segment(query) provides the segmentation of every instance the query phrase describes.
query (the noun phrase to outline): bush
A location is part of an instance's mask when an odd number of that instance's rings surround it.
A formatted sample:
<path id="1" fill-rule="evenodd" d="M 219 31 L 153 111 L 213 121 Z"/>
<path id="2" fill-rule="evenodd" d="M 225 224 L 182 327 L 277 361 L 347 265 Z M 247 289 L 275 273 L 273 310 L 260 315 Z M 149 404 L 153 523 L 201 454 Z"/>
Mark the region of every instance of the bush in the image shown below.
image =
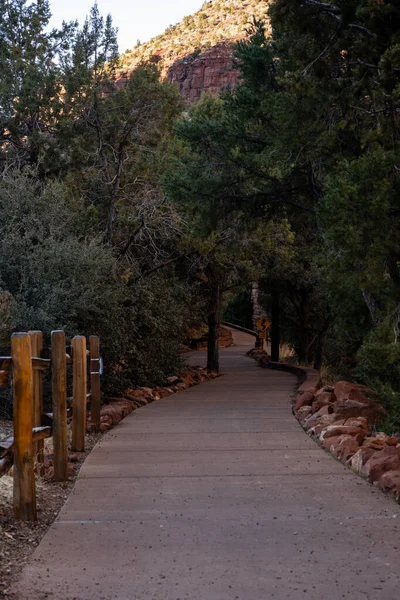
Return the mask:
<path id="1" fill-rule="evenodd" d="M 389 433 L 400 433 L 400 345 L 390 319 L 381 323 L 367 335 L 357 354 L 357 366 L 354 371 L 357 379 L 375 389 L 381 402 L 387 409 L 389 413 L 388 419 L 383 425 L 383 429 Z"/>
<path id="2" fill-rule="evenodd" d="M 3 180 L 0 190 L 0 209 L 2 216 L 0 224 L 0 341 L 3 352 L 9 352 L 9 339 L 11 332 L 38 329 L 44 332 L 48 344 L 50 332 L 55 329 L 65 329 L 68 339 L 77 334 L 100 336 L 105 365 L 104 391 L 115 393 L 129 386 L 160 383 L 180 365 L 179 345 L 185 334 L 189 311 L 184 308 L 185 290 L 166 274 L 155 275 L 130 286 L 126 283 L 128 266 L 118 261 L 110 247 L 105 245 L 87 226 L 88 220 L 83 202 L 69 198 L 67 189 L 60 183 L 50 183 L 45 186 L 32 174 L 13 173 Z"/>

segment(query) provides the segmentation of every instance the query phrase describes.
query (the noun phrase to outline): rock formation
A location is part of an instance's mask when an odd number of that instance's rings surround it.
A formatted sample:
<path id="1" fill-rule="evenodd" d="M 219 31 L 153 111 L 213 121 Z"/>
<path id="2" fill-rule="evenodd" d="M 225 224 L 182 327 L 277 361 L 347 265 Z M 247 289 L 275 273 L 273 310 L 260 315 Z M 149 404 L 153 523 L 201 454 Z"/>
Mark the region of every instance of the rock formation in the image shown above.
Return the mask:
<path id="1" fill-rule="evenodd" d="M 177 85 L 182 95 L 187 99 L 188 103 L 192 103 L 198 100 L 203 92 L 218 93 L 225 88 L 231 88 L 237 84 L 241 72 L 233 67 L 233 49 L 232 44 L 223 42 L 198 55 L 195 54 L 181 59 L 175 62 L 168 70 L 167 76 L 170 82 Z"/>
<path id="2" fill-rule="evenodd" d="M 168 77 L 171 82 L 177 84 L 178 88 L 189 104 L 198 100 L 203 92 L 218 93 L 225 88 L 229 88 L 237 84 L 240 72 L 233 67 L 233 50 L 235 42 L 249 36 L 249 26 L 253 19 L 268 21 L 267 11 L 269 2 L 265 0 L 207 0 L 197 13 L 186 17 L 179 23 L 168 28 L 165 32 L 146 43 L 138 45 L 121 56 L 121 67 L 119 77 L 120 85 L 140 63 L 148 61 L 158 64 L 162 77 Z"/>

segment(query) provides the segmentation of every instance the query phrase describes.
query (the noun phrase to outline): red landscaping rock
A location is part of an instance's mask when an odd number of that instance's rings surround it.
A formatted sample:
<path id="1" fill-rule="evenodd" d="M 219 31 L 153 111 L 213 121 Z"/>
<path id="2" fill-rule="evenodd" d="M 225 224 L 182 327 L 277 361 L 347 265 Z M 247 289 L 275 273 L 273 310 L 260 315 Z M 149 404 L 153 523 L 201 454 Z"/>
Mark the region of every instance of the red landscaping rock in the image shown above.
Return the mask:
<path id="1" fill-rule="evenodd" d="M 296 415 L 296 419 L 301 423 L 303 423 L 307 418 L 309 416 L 312 414 L 312 410 L 311 406 L 303 406 L 297 411 Z"/>
<path id="2" fill-rule="evenodd" d="M 160 398 L 164 398 L 169 396 L 170 395 L 169 391 L 166 388 L 158 387 L 154 390 L 160 397 Z"/>
<path id="3" fill-rule="evenodd" d="M 313 411 L 315 412 L 319 411 L 322 407 L 327 406 L 332 406 L 334 398 L 332 394 L 328 392 L 324 392 L 324 393 L 315 398 L 312 404 Z M 333 411 L 333 407 L 331 411 L 332 413 Z"/>
<path id="4" fill-rule="evenodd" d="M 331 386 L 327 385 L 319 389 L 315 394 L 315 398 L 317 398 L 321 396 L 323 394 L 328 393 L 333 394 L 334 390 L 335 389 Z"/>
<path id="5" fill-rule="evenodd" d="M 337 414 L 333 413 L 331 414 L 322 416 L 318 419 L 318 423 L 314 428 L 314 434 L 319 435 L 323 433 L 327 430 L 329 425 L 344 425 L 346 421 L 342 420 L 338 420 Z M 322 436 L 321 441 L 325 438 Z"/>
<path id="6" fill-rule="evenodd" d="M 388 436 L 386 440 L 386 444 L 389 446 L 396 446 L 398 445 L 400 441 L 399 438 L 397 438 L 393 436 Z"/>
<path id="7" fill-rule="evenodd" d="M 324 405 L 326 406 L 322 406 L 318 411 L 314 413 L 314 416 L 318 416 L 319 417 L 329 415 L 333 413 L 333 409 L 331 405 Z"/>
<path id="8" fill-rule="evenodd" d="M 390 436 L 383 432 L 377 432 L 374 437 L 385 442 L 386 445 L 391 446 L 397 446 L 398 443 L 399 445 L 400 439 L 394 436 Z"/>
<path id="9" fill-rule="evenodd" d="M 365 448 L 361 447 L 358 451 L 351 459 L 349 463 L 354 470 L 362 474 L 366 474 L 365 469 L 365 465 L 375 452 L 372 448 Z"/>
<path id="10" fill-rule="evenodd" d="M 378 484 L 380 488 L 387 492 L 389 492 L 395 496 L 396 500 L 400 500 L 400 470 L 391 470 L 384 473 Z"/>
<path id="11" fill-rule="evenodd" d="M 100 431 L 104 432 L 112 428 L 135 409 L 134 403 L 130 400 L 123 398 L 118 399 L 113 399 L 110 403 L 103 406 L 100 413 Z"/>
<path id="12" fill-rule="evenodd" d="M 326 439 L 325 438 L 322 442 L 322 447 L 327 450 L 330 451 L 331 449 L 332 448 L 339 444 L 341 440 L 341 436 L 335 436 L 337 437 L 333 437 Z"/>
<path id="13" fill-rule="evenodd" d="M 364 403 L 368 403 L 371 402 L 370 397 L 375 397 L 374 391 L 366 386 L 345 381 L 340 381 L 335 384 L 334 389 L 334 393 L 336 398 L 339 402 L 343 400 L 353 400 Z"/>
<path id="14" fill-rule="evenodd" d="M 319 418 L 318 421 L 317 425 L 314 426 L 314 432 L 313 430 L 314 435 L 318 435 L 318 437 L 321 433 L 326 431 L 328 426 L 334 424 L 335 422 L 336 415 L 332 414 L 328 414 L 330 415 L 325 415 Z"/>
<path id="15" fill-rule="evenodd" d="M 143 406 L 148 404 L 148 401 L 143 395 L 141 396 L 137 394 L 135 395 L 130 394 L 126 394 L 125 397 L 126 398 L 131 401 L 133 402 L 139 407 Z"/>
<path id="16" fill-rule="evenodd" d="M 383 407 L 379 404 L 370 402 L 363 403 L 355 400 L 348 399 L 346 400 L 336 401 L 333 406 L 335 413 L 346 419 L 357 417 L 364 417 L 370 425 L 375 425 L 383 421 L 387 414 Z"/>
<path id="17" fill-rule="evenodd" d="M 324 435 L 324 440 L 331 437 L 335 437 L 339 435 L 347 435 L 353 437 L 357 441 L 358 445 L 363 441 L 366 435 L 365 431 L 359 430 L 361 428 L 342 425 L 337 425 L 333 424 L 333 425 L 328 426 L 327 430 Z"/>
<path id="18" fill-rule="evenodd" d="M 346 439 L 342 439 L 332 452 L 341 460 L 346 461 L 353 456 L 358 452 L 360 448 L 356 438 L 352 437 Z"/>
<path id="19" fill-rule="evenodd" d="M 375 450 L 375 451 L 380 450 L 387 447 L 385 440 L 375 437 L 367 437 L 362 444 L 363 448 L 369 448 Z"/>
<path id="20" fill-rule="evenodd" d="M 297 399 L 293 407 L 293 411 L 296 412 L 301 408 L 305 406 L 311 406 L 312 403 L 314 398 L 314 393 L 312 392 L 305 392 Z"/>
<path id="21" fill-rule="evenodd" d="M 352 439 L 352 436 L 346 435 L 336 435 L 338 436 L 328 438 L 323 440 L 322 447 L 325 449 L 335 454 L 336 450 L 343 441 Z"/>
<path id="22" fill-rule="evenodd" d="M 129 398 L 130 396 L 137 397 L 143 397 L 143 394 L 144 390 L 142 389 L 138 389 L 136 390 L 128 390 L 128 392 L 125 396 Z"/>
<path id="23" fill-rule="evenodd" d="M 373 456 L 368 461 L 365 467 L 368 480 L 372 483 L 378 482 L 386 471 L 400 470 L 400 448 L 387 447 L 382 450 L 375 452 Z"/>
<path id="24" fill-rule="evenodd" d="M 145 396 L 151 396 L 151 398 L 153 394 L 153 390 L 152 388 L 142 387 L 137 391 L 141 391 L 143 396 L 143 392 Z"/>
<path id="25" fill-rule="evenodd" d="M 354 418 L 347 419 L 345 423 L 346 426 L 358 427 L 362 429 L 367 432 L 369 431 L 367 420 L 363 417 L 352 417 Z"/>
<path id="26" fill-rule="evenodd" d="M 325 426 L 335 422 L 335 418 L 326 420 L 325 418 L 330 416 L 331 412 L 328 407 L 323 407 L 320 411 L 310 416 L 304 424 L 304 426 L 310 434 L 313 428 L 315 428 L 323 423 L 325 424 Z"/>

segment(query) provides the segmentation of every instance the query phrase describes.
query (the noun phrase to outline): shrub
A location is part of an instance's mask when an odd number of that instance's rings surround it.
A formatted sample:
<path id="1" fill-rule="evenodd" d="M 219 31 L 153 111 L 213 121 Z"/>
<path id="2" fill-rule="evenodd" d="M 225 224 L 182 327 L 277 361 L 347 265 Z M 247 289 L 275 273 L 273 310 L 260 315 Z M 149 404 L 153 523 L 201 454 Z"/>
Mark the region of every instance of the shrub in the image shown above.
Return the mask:
<path id="1" fill-rule="evenodd" d="M 185 289 L 166 274 L 157 274 L 130 286 L 126 283 L 127 265 L 119 262 L 110 247 L 103 244 L 101 239 L 88 229 L 84 203 L 79 200 L 71 199 L 65 186 L 55 182 L 44 185 L 32 174 L 13 173 L 5 178 L 0 189 L 0 209 L 2 216 L 0 227 L 0 339 L 3 352 L 9 350 L 9 337 L 12 331 L 38 329 L 44 331 L 47 344 L 51 330 L 64 329 L 69 339 L 76 334 L 100 336 L 105 365 L 104 391 L 113 393 L 133 385 L 160 383 L 180 365 L 179 345 L 185 334 L 189 310 L 184 308 Z"/>

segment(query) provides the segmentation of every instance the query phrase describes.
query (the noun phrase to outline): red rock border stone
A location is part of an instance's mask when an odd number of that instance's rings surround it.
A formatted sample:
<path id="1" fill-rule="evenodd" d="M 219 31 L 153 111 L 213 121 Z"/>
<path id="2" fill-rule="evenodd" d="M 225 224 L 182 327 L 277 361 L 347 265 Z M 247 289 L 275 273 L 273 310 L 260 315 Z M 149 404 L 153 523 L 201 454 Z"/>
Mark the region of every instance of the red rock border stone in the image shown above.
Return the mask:
<path id="1" fill-rule="evenodd" d="M 309 435 L 325 449 L 345 464 L 364 477 L 372 484 L 389 493 L 398 501 L 400 500 L 400 438 L 377 431 L 378 426 L 385 418 L 387 413 L 376 397 L 373 391 L 365 386 L 345 381 L 339 381 L 335 385 L 319 387 L 319 373 L 314 370 L 281 363 L 272 363 L 266 353 L 253 348 L 247 354 L 259 362 L 260 366 L 292 372 L 298 376 L 301 383 L 292 407 L 295 417 Z"/>

